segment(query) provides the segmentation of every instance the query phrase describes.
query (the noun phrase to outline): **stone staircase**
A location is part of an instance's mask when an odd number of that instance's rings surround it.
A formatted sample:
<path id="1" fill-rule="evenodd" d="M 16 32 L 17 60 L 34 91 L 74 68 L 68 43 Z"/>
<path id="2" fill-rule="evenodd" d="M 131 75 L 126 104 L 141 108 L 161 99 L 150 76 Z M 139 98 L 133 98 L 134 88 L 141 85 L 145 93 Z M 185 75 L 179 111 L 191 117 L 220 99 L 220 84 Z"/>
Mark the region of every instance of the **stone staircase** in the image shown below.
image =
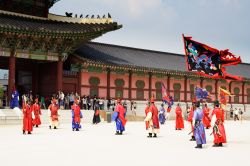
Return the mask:
<path id="1" fill-rule="evenodd" d="M 22 114 L 21 110 L 11 109 L 0 109 L 0 125 L 13 125 L 22 124 L 23 115 Z M 71 110 L 60 110 L 59 113 L 60 117 L 59 118 L 60 123 L 71 123 L 72 119 L 71 118 Z M 94 112 L 93 110 L 81 110 L 83 115 L 82 123 L 92 123 L 92 120 Z M 48 110 L 41 110 L 42 114 L 41 116 L 41 120 L 43 124 L 48 124 L 48 119 L 49 121 L 48 114 Z"/>

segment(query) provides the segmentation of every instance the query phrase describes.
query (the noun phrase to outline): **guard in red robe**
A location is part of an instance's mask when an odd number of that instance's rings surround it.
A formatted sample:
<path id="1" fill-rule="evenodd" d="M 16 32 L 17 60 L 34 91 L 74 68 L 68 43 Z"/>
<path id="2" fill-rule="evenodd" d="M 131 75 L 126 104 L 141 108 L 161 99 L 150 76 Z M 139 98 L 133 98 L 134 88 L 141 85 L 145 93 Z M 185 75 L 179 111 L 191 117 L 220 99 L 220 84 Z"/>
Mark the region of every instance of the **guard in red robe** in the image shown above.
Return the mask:
<path id="1" fill-rule="evenodd" d="M 222 144 L 227 142 L 226 139 L 226 135 L 224 126 L 223 122 L 224 124 L 224 111 L 223 109 L 218 106 L 220 106 L 219 101 L 216 101 L 215 103 L 215 107 L 212 113 L 212 119 L 213 129 L 214 141 L 214 145 L 212 146 L 216 147 L 220 147 L 218 146 L 222 147 L 224 145 Z"/>
<path id="2" fill-rule="evenodd" d="M 145 114 L 147 117 L 148 112 L 149 114 L 150 108 L 150 103 L 149 100 L 145 109 Z M 145 121 L 146 130 L 150 129 L 149 128 L 149 121 Z M 150 134 L 149 133 L 149 135 L 150 135 Z M 152 135 L 151 134 L 151 136 L 152 136 Z"/>
<path id="3" fill-rule="evenodd" d="M 26 104 L 23 105 L 23 110 L 22 108 L 23 114 L 23 134 L 27 134 L 25 133 L 28 132 L 28 135 L 29 133 L 30 135 L 33 130 L 32 117 L 33 111 L 30 99 Z"/>
<path id="4" fill-rule="evenodd" d="M 158 116 L 158 110 L 154 103 L 154 99 L 153 96 L 150 100 L 150 105 L 149 110 L 144 121 L 149 123 L 149 128 L 148 126 L 149 133 L 148 137 L 151 138 L 153 135 L 153 137 L 157 137 L 157 133 L 159 133 L 160 126 Z"/>
<path id="5" fill-rule="evenodd" d="M 190 124 L 191 128 L 191 132 L 189 132 L 193 134 L 192 135 L 190 141 L 195 141 L 194 133 L 193 118 L 195 105 L 196 101 L 194 99 L 192 102 L 192 107 L 191 105 L 190 112 L 188 117 L 188 121 Z"/>
<path id="6" fill-rule="evenodd" d="M 49 126 L 51 130 L 51 127 L 55 129 L 57 129 L 59 124 L 59 117 L 58 113 L 59 107 L 57 103 L 57 100 L 56 99 L 52 99 L 52 104 L 50 104 L 50 106 L 48 108 L 50 112 L 50 126 Z"/>
<path id="7" fill-rule="evenodd" d="M 178 130 L 180 130 L 184 128 L 184 122 L 182 114 L 182 110 L 178 102 L 176 109 L 175 108 L 176 118 L 176 125 L 175 129 Z"/>
<path id="8" fill-rule="evenodd" d="M 203 121 L 202 119 L 205 128 L 208 129 L 211 127 L 211 120 L 209 116 L 210 110 L 207 105 L 208 104 L 205 104 L 203 110 L 203 115 L 204 113 L 203 119 Z"/>
<path id="9" fill-rule="evenodd" d="M 33 120 L 33 126 L 34 124 L 37 128 L 40 124 L 41 126 L 40 114 L 41 116 L 41 111 L 38 99 L 37 97 L 35 100 L 35 102 L 32 107 L 33 107 L 33 110 L 35 118 Z"/>

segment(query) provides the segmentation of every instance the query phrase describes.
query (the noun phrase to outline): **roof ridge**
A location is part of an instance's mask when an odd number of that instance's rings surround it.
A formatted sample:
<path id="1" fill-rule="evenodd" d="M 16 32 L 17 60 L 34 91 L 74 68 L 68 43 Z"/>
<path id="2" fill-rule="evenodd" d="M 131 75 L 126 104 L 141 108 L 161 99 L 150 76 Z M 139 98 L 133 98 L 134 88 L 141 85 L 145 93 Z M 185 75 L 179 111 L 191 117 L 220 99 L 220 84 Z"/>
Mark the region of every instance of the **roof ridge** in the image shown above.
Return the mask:
<path id="1" fill-rule="evenodd" d="M 120 48 L 135 50 L 140 51 L 155 53 L 162 54 L 174 55 L 183 57 L 186 55 L 182 54 L 174 53 L 161 51 L 153 50 L 146 49 L 133 47 L 128 46 L 124 46 L 113 44 L 104 43 L 96 42 L 88 42 L 88 44 L 92 44 L 99 45 L 108 46 Z"/>

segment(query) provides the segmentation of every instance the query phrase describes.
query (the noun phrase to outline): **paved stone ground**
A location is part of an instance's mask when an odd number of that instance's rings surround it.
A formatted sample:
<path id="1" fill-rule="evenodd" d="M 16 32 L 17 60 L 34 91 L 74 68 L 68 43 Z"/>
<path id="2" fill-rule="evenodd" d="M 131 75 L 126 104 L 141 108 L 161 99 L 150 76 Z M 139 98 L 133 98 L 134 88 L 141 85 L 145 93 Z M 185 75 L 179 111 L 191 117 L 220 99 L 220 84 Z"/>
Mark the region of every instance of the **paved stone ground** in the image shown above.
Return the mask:
<path id="1" fill-rule="evenodd" d="M 81 166 L 93 166 L 97 165 L 118 166 L 130 166 L 134 165 L 149 166 L 155 165 L 159 166 L 184 165 L 195 165 L 196 162 L 201 162 L 202 166 L 211 165 L 213 164 L 218 165 L 250 166 L 250 121 L 243 121 L 243 123 L 231 121 L 227 121 L 225 125 L 228 142 L 223 148 L 212 148 L 213 137 L 209 136 L 211 130 L 206 131 L 208 143 L 204 147 L 204 149 L 194 149 L 195 143 L 189 141 L 189 125 L 185 122 L 185 129 L 181 131 L 174 130 L 174 121 L 170 121 L 161 127 L 161 132 L 158 138 L 146 139 L 146 134 L 145 127 L 143 122 L 127 122 L 126 131 L 123 136 L 118 136 L 114 135 L 115 129 L 114 123 L 102 123 L 98 125 L 87 124 L 83 124 L 83 129 L 78 132 L 71 132 L 71 124 L 62 124 L 58 130 L 51 130 L 45 125 L 35 129 L 32 135 L 22 135 L 21 129 L 21 125 L 17 126 L 0 126 L 0 166 L 14 166 L 18 165 L 33 166 L 43 166 L 47 165 L 66 166 L 76 165 Z"/>

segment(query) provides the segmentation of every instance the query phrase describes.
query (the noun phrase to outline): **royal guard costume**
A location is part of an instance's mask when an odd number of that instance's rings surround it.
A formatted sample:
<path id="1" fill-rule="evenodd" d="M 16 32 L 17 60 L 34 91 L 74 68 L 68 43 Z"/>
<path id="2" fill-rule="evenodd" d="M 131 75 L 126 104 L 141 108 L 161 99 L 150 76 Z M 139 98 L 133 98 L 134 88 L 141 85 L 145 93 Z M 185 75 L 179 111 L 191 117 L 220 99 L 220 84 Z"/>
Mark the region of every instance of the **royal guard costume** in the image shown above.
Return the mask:
<path id="1" fill-rule="evenodd" d="M 51 129 L 51 127 L 55 129 L 57 129 L 59 124 L 59 120 L 58 117 L 59 117 L 58 113 L 59 107 L 57 103 L 56 99 L 52 99 L 52 104 L 50 104 L 48 108 L 49 112 L 49 116 L 50 124 L 49 128 Z"/>
<path id="2" fill-rule="evenodd" d="M 212 113 L 212 122 L 211 122 L 213 126 L 214 143 L 213 147 L 223 146 L 222 144 L 227 142 L 226 139 L 226 135 L 224 125 L 223 126 L 224 120 L 224 111 L 223 109 L 218 106 L 220 106 L 219 101 L 216 101 L 215 103 L 215 107 Z"/>
<path id="3" fill-rule="evenodd" d="M 38 101 L 38 97 L 37 99 L 36 97 L 35 102 L 32 107 L 33 107 L 33 111 L 35 118 L 33 120 L 33 126 L 34 124 L 37 128 L 40 124 L 41 126 L 40 114 L 41 116 L 41 111 L 40 106 Z"/>
<path id="4" fill-rule="evenodd" d="M 180 130 L 184 128 L 184 122 L 182 114 L 182 110 L 180 106 L 179 107 L 179 103 L 178 102 L 176 109 L 175 108 L 176 118 L 176 127 L 175 128 L 176 130 Z"/>
<path id="5" fill-rule="evenodd" d="M 79 131 L 80 127 L 81 129 L 81 124 L 80 124 L 82 116 L 82 114 L 79 106 L 78 104 L 79 102 L 76 98 L 74 102 L 75 103 L 71 106 L 72 114 L 72 130 L 75 131 L 73 130 Z"/>
<path id="6" fill-rule="evenodd" d="M 191 132 L 189 132 L 193 134 L 192 135 L 190 141 L 195 141 L 194 132 L 193 118 L 194 112 L 195 102 L 197 101 L 193 100 L 192 103 L 192 107 L 191 105 L 190 112 L 188 118 L 189 119 L 187 119 L 191 126 Z"/>
<path id="7" fill-rule="evenodd" d="M 211 127 L 211 119 L 209 115 L 210 111 L 210 110 L 207 106 L 207 104 L 205 104 L 203 110 L 203 115 L 204 113 L 203 119 L 203 123 L 205 128 L 208 129 Z"/>
<path id="8" fill-rule="evenodd" d="M 125 112 L 126 112 L 124 108 L 121 104 L 121 100 L 119 99 L 117 99 L 117 104 L 115 108 L 114 112 L 112 116 L 112 120 L 116 122 L 116 135 L 122 135 L 123 131 L 125 131 L 125 127 L 127 120 L 125 118 Z"/>
<path id="9" fill-rule="evenodd" d="M 202 148 L 202 145 L 205 144 L 206 144 L 206 139 L 205 130 L 204 126 L 202 122 L 203 114 L 203 112 L 201 108 L 198 107 L 200 107 L 200 103 L 198 100 L 195 105 L 196 109 L 195 107 L 193 118 L 194 128 L 194 134 L 197 146 L 194 148 Z"/>
<path id="10" fill-rule="evenodd" d="M 17 107 L 19 108 L 19 95 L 18 91 L 14 88 L 14 90 L 11 96 L 10 107 L 11 109 L 15 109 L 13 108 Z"/>
<path id="11" fill-rule="evenodd" d="M 149 136 L 149 138 L 153 136 L 153 137 L 157 137 L 157 133 L 159 133 L 160 126 L 159 123 L 158 114 L 158 110 L 154 103 L 154 99 L 153 96 L 150 100 L 150 104 L 151 103 L 148 111 L 146 115 L 146 117 L 144 121 L 147 123 L 148 123 L 148 127 L 146 127 L 149 132 L 148 138 Z"/>
<path id="12" fill-rule="evenodd" d="M 147 117 L 148 112 L 149 114 L 150 108 L 150 103 L 149 100 L 145 109 L 145 114 Z M 149 121 L 145 121 L 146 130 L 148 130 L 149 126 Z"/>
<path id="13" fill-rule="evenodd" d="M 23 106 L 23 110 L 22 108 L 23 114 L 23 134 L 26 134 L 27 131 L 30 135 L 33 130 L 33 126 L 32 121 L 33 111 L 32 106 L 30 101 L 29 101 L 24 105 Z"/>

